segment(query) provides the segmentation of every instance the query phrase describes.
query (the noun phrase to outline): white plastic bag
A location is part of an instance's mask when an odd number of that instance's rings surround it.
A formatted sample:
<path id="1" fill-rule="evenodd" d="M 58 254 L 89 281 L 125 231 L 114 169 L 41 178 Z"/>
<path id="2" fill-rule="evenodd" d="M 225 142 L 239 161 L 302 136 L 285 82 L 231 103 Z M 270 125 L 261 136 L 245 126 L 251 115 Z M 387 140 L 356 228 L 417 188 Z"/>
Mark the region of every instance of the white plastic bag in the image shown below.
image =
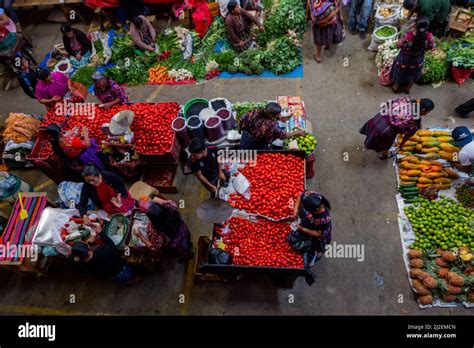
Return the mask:
<path id="1" fill-rule="evenodd" d="M 60 209 L 47 207 L 44 210 L 39 221 L 33 238 L 32 243 L 41 246 L 48 246 L 53 247 L 60 253 L 67 256 L 70 254 L 70 246 L 65 243 L 64 242 L 61 237 L 60 232 L 63 226 L 68 223 L 71 217 L 79 215 L 77 209 Z"/>
<path id="2" fill-rule="evenodd" d="M 251 195 L 250 190 L 250 183 L 246 177 L 242 174 L 240 173 L 236 176 L 232 177 L 232 184 L 236 191 L 241 195 L 247 200 L 250 199 Z"/>
<path id="3" fill-rule="evenodd" d="M 193 53 L 193 37 L 191 33 L 186 34 L 185 49 L 183 53 L 183 59 L 186 60 L 190 59 Z"/>
<path id="4" fill-rule="evenodd" d="M 104 50 L 103 51 L 103 56 L 98 58 L 103 58 L 103 63 L 101 64 L 107 64 L 111 58 L 112 54 L 112 50 L 108 44 L 109 38 L 109 32 L 104 32 L 97 31 L 90 33 L 90 34 L 92 46 L 91 59 L 97 54 L 94 44 L 95 41 L 100 40 L 102 44 Z"/>
<path id="5" fill-rule="evenodd" d="M 391 25 L 397 27 L 398 27 L 400 15 L 400 10 L 401 6 L 397 5 L 393 5 L 381 4 L 377 9 L 375 15 L 375 19 L 374 30 L 382 26 L 387 25 Z M 387 9 L 391 11 L 393 15 L 387 17 L 380 15 L 380 11 L 384 9 Z"/>

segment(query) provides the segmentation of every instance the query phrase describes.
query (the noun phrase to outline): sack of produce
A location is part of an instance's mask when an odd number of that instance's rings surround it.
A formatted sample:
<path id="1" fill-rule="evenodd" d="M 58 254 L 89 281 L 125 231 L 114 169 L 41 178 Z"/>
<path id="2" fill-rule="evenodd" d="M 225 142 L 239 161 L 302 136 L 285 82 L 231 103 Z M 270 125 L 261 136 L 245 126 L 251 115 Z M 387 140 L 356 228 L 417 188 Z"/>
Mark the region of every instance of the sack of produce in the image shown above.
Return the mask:
<path id="1" fill-rule="evenodd" d="M 381 4 L 377 9 L 375 15 L 375 21 L 374 30 L 382 26 L 389 25 L 393 26 L 398 27 L 400 14 L 401 6 L 397 5 L 391 5 Z"/>
<path id="2" fill-rule="evenodd" d="M 379 75 L 378 80 L 379 84 L 383 86 L 387 86 L 392 84 L 392 79 L 391 81 L 390 74 L 392 65 L 387 65 L 381 72 Z"/>
<path id="3" fill-rule="evenodd" d="M 89 34 L 92 43 L 91 62 L 92 64 L 97 65 L 107 64 L 111 58 L 112 55 L 112 51 L 109 44 L 112 40 L 109 36 L 109 32 L 104 32 L 96 31 Z"/>
<path id="4" fill-rule="evenodd" d="M 6 145 L 2 156 L 3 162 L 9 169 L 23 168 L 31 165 L 30 162 L 26 158 L 31 152 L 34 145 L 32 141 L 24 142 L 18 144 L 10 140 Z"/>
<path id="5" fill-rule="evenodd" d="M 384 25 L 375 30 L 372 36 L 372 40 L 368 48 L 368 50 L 373 51 L 378 51 L 380 45 L 381 45 L 387 41 L 389 41 L 396 40 L 398 33 L 398 31 L 396 27 L 389 25 Z"/>
<path id="6" fill-rule="evenodd" d="M 68 75 L 72 73 L 74 69 L 69 59 L 65 59 L 60 61 L 56 64 L 56 65 L 53 71 L 56 72 L 60 72 L 66 75 Z"/>
<path id="7" fill-rule="evenodd" d="M 452 66 L 451 65 L 450 72 L 453 79 L 458 85 L 462 85 L 463 84 L 468 80 L 472 73 L 474 73 L 474 68 L 463 68 Z"/>
<path id="8" fill-rule="evenodd" d="M 33 117 L 29 115 L 18 113 L 10 113 L 5 123 L 5 129 L 3 133 L 3 140 L 5 144 L 11 140 L 17 144 L 31 140 L 35 135 L 38 128 L 40 124 L 40 121 Z"/>

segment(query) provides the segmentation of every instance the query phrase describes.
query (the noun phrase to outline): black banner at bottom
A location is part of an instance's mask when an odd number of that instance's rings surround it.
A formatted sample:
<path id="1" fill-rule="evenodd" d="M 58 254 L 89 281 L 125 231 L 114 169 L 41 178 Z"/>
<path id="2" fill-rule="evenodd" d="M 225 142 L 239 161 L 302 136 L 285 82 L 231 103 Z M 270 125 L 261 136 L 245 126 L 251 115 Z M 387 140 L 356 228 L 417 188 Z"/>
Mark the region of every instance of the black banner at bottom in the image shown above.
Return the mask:
<path id="1" fill-rule="evenodd" d="M 56 345 L 108 344 L 136 346 L 149 343 L 172 344 L 187 344 L 226 345 L 226 343 L 285 344 L 291 345 L 300 344 L 358 344 L 427 345 L 474 346 L 474 316 L 405 316 L 377 317 L 359 316 L 259 317 L 213 316 L 167 317 L 160 316 L 150 317 L 119 316 L 115 317 L 51 317 L 2 316 L 0 320 L 0 348 L 31 345 L 40 346 Z"/>

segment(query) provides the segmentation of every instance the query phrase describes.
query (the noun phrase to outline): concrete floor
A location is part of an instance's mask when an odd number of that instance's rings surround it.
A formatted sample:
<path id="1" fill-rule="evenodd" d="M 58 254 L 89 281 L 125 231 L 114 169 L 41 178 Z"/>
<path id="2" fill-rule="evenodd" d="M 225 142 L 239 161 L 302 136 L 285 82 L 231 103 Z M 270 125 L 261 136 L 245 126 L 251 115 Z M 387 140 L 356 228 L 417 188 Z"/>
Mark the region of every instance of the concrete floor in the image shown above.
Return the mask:
<path id="1" fill-rule="evenodd" d="M 332 204 L 333 238 L 337 243 L 365 244 L 365 262 L 358 262 L 354 259 L 324 259 L 313 269 L 317 275 L 316 283 L 310 288 L 302 279 L 298 279 L 293 290 L 278 289 L 265 277 L 244 278 L 231 285 L 216 283 L 199 284 L 193 282 L 193 262 L 186 266 L 167 260 L 162 263 L 159 271 L 144 278 L 140 284 L 132 287 L 119 287 L 109 282 L 74 274 L 64 267 L 53 267 L 48 279 L 36 280 L 0 271 L 0 314 L 138 314 L 202 315 L 206 314 L 229 315 L 233 314 L 290 315 L 389 315 L 421 314 L 428 315 L 473 314 L 464 308 L 420 310 L 412 295 L 403 262 L 397 221 L 396 190 L 395 174 L 391 163 L 380 161 L 375 153 L 363 151 L 363 137 L 357 132 L 361 125 L 378 111 L 380 103 L 394 97 L 390 89 L 381 87 L 377 84 L 374 54 L 364 49 L 369 44 L 351 35 L 332 57 L 325 56 L 322 64 L 316 64 L 312 58 L 313 50 L 309 30 L 304 43 L 304 77 L 300 79 L 217 79 L 201 85 L 169 86 L 144 86 L 126 89 L 133 101 L 176 101 L 183 103 L 194 97 L 211 98 L 221 96 L 233 101 L 258 101 L 272 99 L 278 95 L 299 95 L 303 97 L 319 143 L 315 166 L 317 175 L 306 184 L 310 188 L 315 189 L 326 195 Z M 435 102 L 436 108 L 424 122 L 424 126 L 441 125 L 446 126 L 465 125 L 474 127 L 474 120 L 449 119 L 455 106 L 472 97 L 474 89 L 472 80 L 460 87 L 450 82 L 437 89 L 415 86 L 412 92 L 414 98 L 429 97 Z M 180 175 L 179 194 L 168 196 L 175 200 L 184 199 L 187 206 L 181 214 L 192 232 L 194 242 L 202 235 L 209 235 L 211 226 L 197 220 L 194 210 L 207 195 L 194 178 Z M 18 90 L 0 93 L 0 118 L 9 112 L 42 113 L 44 108 Z M 32 29 L 36 57 L 41 57 L 60 39 L 57 25 L 41 24 Z M 48 179 L 33 170 L 24 173 L 24 178 L 35 186 L 44 182 Z M 76 304 L 69 304 L 70 294 L 75 294 Z M 344 57 L 349 58 L 349 67 L 342 66 Z M 185 294 L 185 304 L 179 302 L 181 294 Z M 345 152 L 349 154 L 349 161 L 342 161 Z M 294 303 L 289 303 L 289 295 L 294 295 Z M 47 191 L 54 191 L 55 187 L 50 185 Z M 404 300 L 399 304 L 400 294 Z"/>

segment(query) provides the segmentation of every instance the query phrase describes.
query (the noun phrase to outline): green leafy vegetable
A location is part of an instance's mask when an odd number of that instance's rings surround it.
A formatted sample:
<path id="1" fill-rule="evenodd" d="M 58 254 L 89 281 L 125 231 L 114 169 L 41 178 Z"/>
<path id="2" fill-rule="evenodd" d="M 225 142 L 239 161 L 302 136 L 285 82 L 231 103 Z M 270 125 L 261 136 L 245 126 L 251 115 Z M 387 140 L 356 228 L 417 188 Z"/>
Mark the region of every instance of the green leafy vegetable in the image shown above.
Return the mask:
<path id="1" fill-rule="evenodd" d="M 236 120 L 239 121 L 244 114 L 250 111 L 255 108 L 263 108 L 265 107 L 267 103 L 265 102 L 246 102 L 240 103 L 238 102 L 233 104 L 233 110 L 236 111 Z"/>
<path id="2" fill-rule="evenodd" d="M 264 67 L 278 75 L 286 74 L 294 70 L 297 66 L 301 64 L 301 59 L 298 47 L 296 45 L 293 40 L 286 36 L 284 36 L 269 43 L 266 50 L 263 54 L 262 62 Z"/>
<path id="3" fill-rule="evenodd" d="M 87 87 L 91 86 L 93 84 L 92 75 L 95 71 L 95 66 L 86 65 L 81 67 L 72 75 L 71 80 L 75 82 L 79 82 L 80 83 Z"/>
<path id="4" fill-rule="evenodd" d="M 387 38 L 392 36 L 396 33 L 396 29 L 392 27 L 388 26 L 383 26 L 375 31 L 376 36 L 383 38 Z"/>
<path id="5" fill-rule="evenodd" d="M 270 41 L 287 34 L 289 30 L 295 31 L 301 37 L 306 28 L 306 13 L 301 1 L 299 0 L 281 0 L 277 7 L 269 15 L 264 24 L 265 28 L 265 32 L 258 33 L 258 42 L 261 46 L 265 46 Z"/>
<path id="6" fill-rule="evenodd" d="M 426 52 L 421 80 L 422 83 L 437 83 L 441 82 L 445 80 L 449 69 L 449 65 L 447 59 L 446 53 L 440 49 L 436 49 Z"/>

